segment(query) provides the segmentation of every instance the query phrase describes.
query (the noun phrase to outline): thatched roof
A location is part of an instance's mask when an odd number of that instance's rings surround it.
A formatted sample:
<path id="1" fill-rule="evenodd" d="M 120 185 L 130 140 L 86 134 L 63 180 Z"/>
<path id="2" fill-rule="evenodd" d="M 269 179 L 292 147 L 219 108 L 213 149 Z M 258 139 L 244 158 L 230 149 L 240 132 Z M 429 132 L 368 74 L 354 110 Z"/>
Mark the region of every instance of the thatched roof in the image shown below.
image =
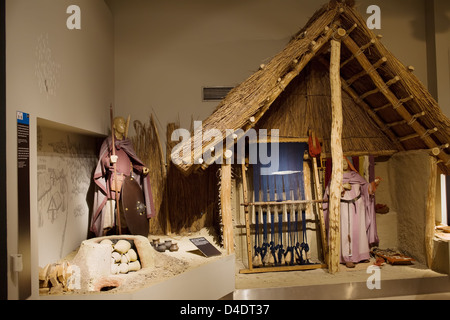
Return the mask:
<path id="1" fill-rule="evenodd" d="M 284 49 L 245 81 L 231 91 L 209 118 L 203 121 L 203 132 L 207 133 L 213 129 L 219 130 L 225 138 L 226 130 L 248 130 L 252 128 L 280 129 L 280 135 L 289 138 L 307 138 L 308 129 L 313 129 L 324 141 L 324 153 L 329 152 L 329 133 L 331 128 L 330 95 L 328 80 L 329 58 L 329 43 L 338 28 L 346 29 L 348 35 L 342 39 L 341 72 L 343 95 L 344 122 L 343 145 L 344 153 L 350 155 L 363 154 L 382 155 L 405 150 L 434 149 L 443 171 L 449 173 L 450 157 L 447 145 L 450 141 L 450 122 L 426 88 L 413 73 L 411 68 L 405 66 L 389 52 L 379 39 L 367 26 L 363 18 L 353 7 L 353 1 L 331 1 L 314 14 L 305 27 L 296 34 Z M 204 134 L 203 141 L 195 141 L 195 136 L 185 143 L 202 145 L 204 151 L 219 143 Z M 208 166 L 188 163 L 179 165 L 183 172 L 188 173 L 197 168 Z M 191 153 L 185 160 L 196 159 L 201 155 Z"/>

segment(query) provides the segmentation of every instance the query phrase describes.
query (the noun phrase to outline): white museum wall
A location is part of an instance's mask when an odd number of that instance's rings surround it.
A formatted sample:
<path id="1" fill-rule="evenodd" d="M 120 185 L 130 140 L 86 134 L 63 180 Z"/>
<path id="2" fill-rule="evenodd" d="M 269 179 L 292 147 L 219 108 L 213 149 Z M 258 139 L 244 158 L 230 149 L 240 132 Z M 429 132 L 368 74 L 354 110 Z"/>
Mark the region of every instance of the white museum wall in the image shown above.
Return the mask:
<path id="1" fill-rule="evenodd" d="M 38 295 L 38 267 L 40 254 L 47 249 L 37 246 L 40 233 L 46 231 L 40 229 L 38 220 L 37 129 L 38 118 L 46 119 L 54 122 L 90 132 L 94 135 L 107 134 L 109 129 L 109 106 L 113 100 L 114 70 L 113 57 L 113 21 L 111 13 L 103 0 L 78 0 L 74 1 L 62 0 L 6 0 L 6 52 L 7 68 L 6 72 L 7 102 L 6 118 L 7 124 L 7 200 L 8 254 L 17 254 L 19 238 L 14 230 L 18 230 L 18 207 L 16 111 L 30 113 L 30 177 L 31 253 L 23 253 L 31 255 L 31 274 L 10 274 L 8 286 L 9 298 L 16 299 L 19 295 L 19 283 L 22 277 L 31 277 L 33 296 Z M 69 30 L 66 25 L 68 17 L 67 8 L 74 3 L 81 8 L 81 30 Z M 63 240 L 55 237 L 54 242 Z"/>

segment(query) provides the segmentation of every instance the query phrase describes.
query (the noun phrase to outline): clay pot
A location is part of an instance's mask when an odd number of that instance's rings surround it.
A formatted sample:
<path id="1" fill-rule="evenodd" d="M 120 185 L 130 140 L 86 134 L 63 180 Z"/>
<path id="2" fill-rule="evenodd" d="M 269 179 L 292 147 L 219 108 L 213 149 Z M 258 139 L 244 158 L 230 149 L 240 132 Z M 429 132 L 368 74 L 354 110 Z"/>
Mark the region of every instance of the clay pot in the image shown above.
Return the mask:
<path id="1" fill-rule="evenodd" d="M 175 243 L 174 243 L 170 246 L 169 250 L 172 252 L 178 251 L 179 249 L 178 245 Z"/>
<path id="2" fill-rule="evenodd" d="M 160 252 L 165 252 L 166 248 L 165 244 L 161 244 L 163 243 L 159 244 L 156 248 L 157 251 Z"/>
<path id="3" fill-rule="evenodd" d="M 159 244 L 160 239 L 158 238 L 152 240 L 153 242 L 153 246 L 156 248 Z"/>
<path id="4" fill-rule="evenodd" d="M 166 248 L 170 248 L 172 244 L 172 241 L 170 240 L 165 240 L 165 244 Z"/>

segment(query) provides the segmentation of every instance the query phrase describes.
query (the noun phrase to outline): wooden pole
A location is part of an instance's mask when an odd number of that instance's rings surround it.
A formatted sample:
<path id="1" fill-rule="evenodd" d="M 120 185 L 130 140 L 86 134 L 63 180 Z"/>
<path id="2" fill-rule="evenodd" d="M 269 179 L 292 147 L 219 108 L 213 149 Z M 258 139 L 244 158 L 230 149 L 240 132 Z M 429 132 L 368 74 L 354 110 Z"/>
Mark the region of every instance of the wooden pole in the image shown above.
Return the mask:
<path id="1" fill-rule="evenodd" d="M 246 205 L 244 206 L 245 214 L 246 231 L 247 247 L 248 262 L 249 270 L 252 271 L 253 269 L 252 252 L 252 248 L 250 230 L 249 211 L 249 207 L 250 206 Z M 245 163 L 242 163 L 242 173 L 243 195 L 243 199 L 246 204 L 248 201 L 248 188 L 247 183 L 246 168 Z"/>
<path id="2" fill-rule="evenodd" d="M 426 208 L 425 234 L 425 240 L 426 254 L 427 264 L 428 268 L 432 269 L 434 244 L 435 226 L 436 189 L 437 177 L 437 161 L 435 157 L 429 157 L 430 165 L 430 175 L 428 185 L 428 190 Z"/>
<path id="3" fill-rule="evenodd" d="M 232 221 L 231 198 L 231 165 L 226 163 L 228 161 L 224 161 L 224 163 L 221 168 L 221 188 L 220 192 L 221 206 L 222 217 L 223 227 L 223 238 L 224 246 L 228 254 L 234 253 L 234 248 L 233 225 Z"/>
<path id="4" fill-rule="evenodd" d="M 118 234 L 121 235 L 122 234 L 121 225 L 120 207 L 119 202 L 119 194 L 117 186 L 118 186 L 117 181 L 117 169 L 116 162 L 113 163 L 114 179 L 115 198 L 116 208 L 116 220 L 118 230 Z M 110 109 L 111 125 L 112 147 L 112 155 L 116 157 L 115 142 L 115 134 L 114 123 L 113 108 L 111 104 Z"/>
<path id="5" fill-rule="evenodd" d="M 318 214 L 321 236 L 321 241 L 323 254 L 325 262 L 329 261 L 328 252 L 327 238 L 325 224 L 323 211 L 323 207 L 322 203 L 318 202 L 317 203 Z M 317 200 L 322 201 L 322 188 L 319 180 L 317 160 L 315 156 L 312 159 L 313 163 L 314 179 L 316 198 Z"/>
<path id="6" fill-rule="evenodd" d="M 340 40 L 346 33 L 344 29 L 339 29 L 331 41 L 330 75 L 331 93 L 332 120 L 331 143 L 332 165 L 332 173 L 330 185 L 329 208 L 329 261 L 328 266 L 330 274 L 334 274 L 339 271 L 340 255 L 340 210 L 341 188 L 343 177 L 343 161 L 342 138 L 343 121 L 342 102 L 342 94 L 340 70 L 341 50 L 341 44 Z"/>

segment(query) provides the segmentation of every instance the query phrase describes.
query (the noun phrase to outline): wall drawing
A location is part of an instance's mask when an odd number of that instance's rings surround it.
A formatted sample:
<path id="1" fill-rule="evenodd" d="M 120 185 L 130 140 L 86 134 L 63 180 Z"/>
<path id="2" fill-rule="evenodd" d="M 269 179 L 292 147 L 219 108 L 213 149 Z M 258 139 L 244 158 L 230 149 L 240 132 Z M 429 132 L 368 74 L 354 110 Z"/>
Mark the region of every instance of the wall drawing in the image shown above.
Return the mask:
<path id="1" fill-rule="evenodd" d="M 92 174 L 97 162 L 96 138 L 38 126 L 38 171 L 38 217 L 39 239 L 39 261 L 40 266 L 59 260 L 78 247 L 81 242 L 87 238 L 90 208 L 93 198 L 89 196 L 89 191 L 92 187 Z"/>
<path id="2" fill-rule="evenodd" d="M 39 87 L 41 93 L 45 93 L 47 97 L 52 96 L 56 96 L 57 89 L 59 85 L 60 70 L 61 68 L 60 64 L 55 61 L 52 52 L 49 42 L 49 38 L 48 34 L 43 34 L 38 37 L 36 49 L 36 55 L 35 74 L 37 78 Z"/>

